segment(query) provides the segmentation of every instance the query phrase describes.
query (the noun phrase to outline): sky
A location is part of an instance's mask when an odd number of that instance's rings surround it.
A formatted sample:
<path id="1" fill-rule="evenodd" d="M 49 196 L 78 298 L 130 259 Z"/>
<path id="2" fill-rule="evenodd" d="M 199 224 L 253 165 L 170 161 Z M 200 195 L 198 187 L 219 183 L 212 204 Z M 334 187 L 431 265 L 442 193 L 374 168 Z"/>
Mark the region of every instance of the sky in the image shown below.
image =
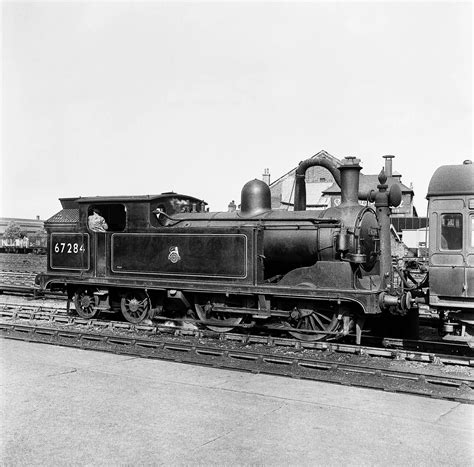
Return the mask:
<path id="1" fill-rule="evenodd" d="M 384 154 L 395 154 L 394 169 L 402 174 L 402 183 L 414 186 L 416 207 L 421 216 L 426 212 L 426 193 L 430 177 L 438 166 L 472 160 L 472 5 L 468 2 L 314 2 L 300 3 L 212 2 L 12 2 L 2 2 L 1 147 L 0 217 L 48 218 L 60 210 L 59 197 L 156 194 L 172 190 L 207 200 L 212 211 L 226 210 L 230 200 L 239 200 L 242 186 L 269 168 L 273 181 L 322 149 L 337 157 L 359 156 L 365 174 L 380 173 Z"/>

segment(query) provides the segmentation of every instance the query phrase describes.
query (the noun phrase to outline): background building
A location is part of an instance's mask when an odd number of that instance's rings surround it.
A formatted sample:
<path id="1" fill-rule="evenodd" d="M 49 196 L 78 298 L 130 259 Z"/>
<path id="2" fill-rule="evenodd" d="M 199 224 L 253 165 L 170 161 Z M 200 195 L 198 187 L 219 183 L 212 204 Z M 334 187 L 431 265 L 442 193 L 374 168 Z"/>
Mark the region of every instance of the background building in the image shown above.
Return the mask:
<path id="1" fill-rule="evenodd" d="M 0 237 L 3 235 L 8 225 L 12 222 L 14 222 L 20 226 L 22 232 L 25 236 L 29 236 L 35 234 L 39 231 L 44 230 L 44 221 L 37 216 L 36 219 L 11 218 L 7 217 L 0 217 Z"/>
<path id="2" fill-rule="evenodd" d="M 22 252 L 24 253 L 32 251 L 39 252 L 46 252 L 46 233 L 44 230 L 44 222 L 38 215 L 36 219 L 10 218 L 4 217 L 0 218 L 0 252 Z M 8 233 L 6 234 L 7 229 Z"/>

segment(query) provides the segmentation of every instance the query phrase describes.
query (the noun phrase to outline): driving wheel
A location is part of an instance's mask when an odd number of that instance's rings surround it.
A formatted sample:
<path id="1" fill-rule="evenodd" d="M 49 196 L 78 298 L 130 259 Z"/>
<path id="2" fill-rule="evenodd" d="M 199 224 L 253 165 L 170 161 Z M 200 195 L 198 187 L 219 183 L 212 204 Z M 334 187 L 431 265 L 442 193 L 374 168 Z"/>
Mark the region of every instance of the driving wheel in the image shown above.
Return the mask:
<path id="1" fill-rule="evenodd" d="M 212 311 L 212 307 L 205 306 L 203 307 L 196 303 L 195 306 L 196 312 L 200 320 L 205 321 L 216 321 L 217 327 L 207 323 L 204 325 L 209 329 L 221 333 L 230 332 L 233 328 L 241 323 L 243 318 L 239 316 L 233 316 L 229 313 Z"/>
<path id="2" fill-rule="evenodd" d="M 73 300 L 75 309 L 79 316 L 85 319 L 91 319 L 95 317 L 99 312 L 99 311 L 95 305 L 95 298 L 93 293 L 95 289 L 91 288 L 85 288 L 81 289 L 78 289 L 74 294 Z"/>
<path id="3" fill-rule="evenodd" d="M 292 320 L 293 327 L 302 331 L 289 331 L 289 334 L 300 340 L 307 341 L 314 341 L 326 339 L 332 335 L 326 333 L 334 333 L 340 330 L 343 325 L 342 321 L 338 320 L 337 313 L 333 311 L 300 310 L 298 318 Z M 324 331 L 321 333 L 317 333 L 317 331 Z M 305 331 L 312 331 L 310 332 L 303 332 Z"/>
<path id="4" fill-rule="evenodd" d="M 145 319 L 147 315 L 150 308 L 150 303 L 148 298 L 144 292 L 137 291 L 133 291 L 124 296 L 121 300 L 121 310 L 124 317 L 128 322 L 135 324 L 139 323 Z"/>

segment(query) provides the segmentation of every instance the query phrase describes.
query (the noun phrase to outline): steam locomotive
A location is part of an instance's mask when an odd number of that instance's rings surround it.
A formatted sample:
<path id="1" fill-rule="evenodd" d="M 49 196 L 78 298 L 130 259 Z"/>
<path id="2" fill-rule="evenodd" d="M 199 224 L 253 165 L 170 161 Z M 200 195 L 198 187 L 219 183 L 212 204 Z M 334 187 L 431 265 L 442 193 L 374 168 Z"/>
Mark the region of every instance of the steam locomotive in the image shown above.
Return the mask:
<path id="1" fill-rule="evenodd" d="M 430 303 L 440 310 L 447 334 L 469 336 L 473 311 L 474 289 L 472 268 L 474 264 L 474 188 L 468 186 L 474 179 L 472 165 L 465 164 L 453 175 L 467 187 L 450 193 L 460 200 L 452 205 L 435 180 L 428 196 L 432 207 L 430 218 L 432 226 L 442 225 L 443 232 L 458 228 L 464 237 L 461 242 L 441 246 L 439 234 L 431 233 L 434 288 L 428 293 L 427 284 L 410 284 L 403 275 L 396 279 L 391 257 L 390 208 L 401 204 L 401 192 L 398 184 L 387 180 L 384 170 L 380 173 L 377 186 L 360 189 L 360 160 L 350 156 L 337 163 L 323 154 L 300 163 L 296 171 L 294 211 L 271 210 L 270 188 L 260 180 L 251 180 L 242 188 L 240 209 L 233 212 L 208 212 L 204 201 L 190 196 L 172 193 L 150 196 L 61 198 L 62 210 L 45 223 L 49 248 L 47 272 L 37 276 L 36 283 L 39 289 L 59 289 L 65 291 L 80 317 L 91 318 L 102 312 L 121 312 L 130 323 L 139 323 L 146 319 L 178 320 L 194 319 L 201 325 L 218 332 L 226 332 L 238 327 L 283 331 L 302 341 L 334 338 L 354 332 L 359 344 L 366 317 L 396 315 L 417 316 L 419 303 Z M 339 206 L 323 210 L 306 210 L 305 172 L 311 166 L 322 166 L 329 170 L 340 187 L 342 199 Z M 108 224 L 107 232 L 93 232 L 87 224 L 92 209 L 99 209 Z M 456 295 L 453 299 L 447 276 L 454 271 L 456 283 L 465 274 L 462 290 L 452 289 Z M 448 238 L 458 238 L 451 230 Z M 455 317 L 463 309 L 461 320 Z"/>

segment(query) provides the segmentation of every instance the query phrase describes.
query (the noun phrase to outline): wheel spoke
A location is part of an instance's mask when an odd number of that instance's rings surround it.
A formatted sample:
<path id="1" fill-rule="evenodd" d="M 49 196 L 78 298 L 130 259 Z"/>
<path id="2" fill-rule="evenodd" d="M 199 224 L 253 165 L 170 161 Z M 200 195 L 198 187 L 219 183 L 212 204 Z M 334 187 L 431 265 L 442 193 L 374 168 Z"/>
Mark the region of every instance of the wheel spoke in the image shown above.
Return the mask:
<path id="1" fill-rule="evenodd" d="M 330 323 L 332 320 L 334 316 L 334 314 L 329 315 L 316 311 L 312 314 L 320 318 L 328 323 Z"/>
<path id="2" fill-rule="evenodd" d="M 304 326 L 301 328 L 307 330 L 312 330 L 312 324 L 310 319 L 309 316 L 306 316 L 304 319 Z"/>
<path id="3" fill-rule="evenodd" d="M 312 330 L 323 330 L 324 328 L 324 327 L 321 322 L 317 317 L 315 314 L 313 314 L 309 316 L 309 319 L 312 325 L 312 327 L 311 325 Z"/>
<path id="4" fill-rule="evenodd" d="M 311 316 L 313 320 L 315 320 L 319 325 L 319 329 L 324 330 L 325 328 L 324 324 L 322 322 L 319 317 L 317 313 L 313 313 Z M 328 319 L 329 323 L 331 320 Z"/>

